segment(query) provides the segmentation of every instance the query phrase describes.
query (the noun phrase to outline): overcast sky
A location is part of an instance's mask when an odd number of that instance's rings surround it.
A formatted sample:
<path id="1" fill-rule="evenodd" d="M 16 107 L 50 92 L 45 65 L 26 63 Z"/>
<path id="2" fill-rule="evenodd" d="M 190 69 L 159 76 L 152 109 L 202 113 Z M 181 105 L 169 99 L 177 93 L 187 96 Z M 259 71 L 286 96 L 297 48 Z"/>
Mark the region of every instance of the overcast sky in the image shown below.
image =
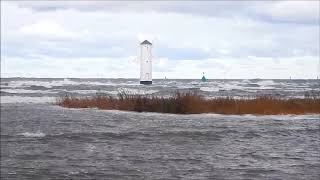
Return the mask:
<path id="1" fill-rule="evenodd" d="M 153 74 L 154 78 L 201 78 L 203 71 L 209 79 L 233 78 L 298 78 L 315 78 L 319 75 L 320 29 L 320 20 L 319 1 L 267 1 L 263 2 L 253 1 L 221 1 L 209 2 L 175 1 L 149 2 L 145 1 L 123 2 L 101 1 L 27 1 L 1 1 L 1 77 L 81 77 L 118 78 L 138 78 L 139 74 L 138 54 L 139 42 L 148 39 L 154 44 L 154 51 Z"/>

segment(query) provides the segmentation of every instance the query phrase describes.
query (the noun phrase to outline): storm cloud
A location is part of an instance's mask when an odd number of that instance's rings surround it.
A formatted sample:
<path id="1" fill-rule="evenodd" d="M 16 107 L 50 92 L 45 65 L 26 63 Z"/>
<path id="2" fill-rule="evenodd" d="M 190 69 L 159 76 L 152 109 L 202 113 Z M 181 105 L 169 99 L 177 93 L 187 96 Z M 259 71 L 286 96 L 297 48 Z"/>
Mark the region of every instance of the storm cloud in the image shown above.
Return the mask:
<path id="1" fill-rule="evenodd" d="M 178 66 L 183 65 L 185 69 L 190 69 L 188 78 L 198 78 L 204 70 L 210 78 L 250 78 L 242 68 L 244 64 L 249 64 L 247 71 L 256 71 L 258 66 L 268 67 L 268 70 L 256 72 L 252 78 L 286 78 L 296 73 L 298 78 L 314 78 L 319 72 L 317 68 L 320 48 L 319 43 L 319 1 L 293 1 L 243 2 L 233 1 L 197 2 L 189 1 L 185 2 L 177 1 L 149 2 L 145 1 L 125 2 L 99 1 L 17 1 L 10 2 L 1 0 L 1 76 L 44 76 L 43 72 L 47 72 L 46 76 L 54 76 L 59 73 L 50 73 L 58 67 L 68 66 L 69 72 L 59 70 L 60 76 L 85 77 L 135 77 L 138 71 L 137 55 L 139 42 L 146 38 L 154 43 L 154 62 L 155 77 L 163 77 L 164 73 L 176 78 L 184 78 L 185 71 Z M 96 72 L 99 63 L 103 63 L 104 71 Z M 125 69 L 115 67 L 127 67 L 128 63 L 131 67 L 136 66 L 129 71 Z M 301 68 L 301 73 L 294 72 Z M 76 65 L 77 59 L 82 63 Z M 80 69 L 88 69 L 85 71 L 76 71 Z M 304 61 L 297 65 L 296 61 Z M 17 73 L 31 70 L 32 72 Z M 212 68 L 208 67 L 211 63 Z"/>

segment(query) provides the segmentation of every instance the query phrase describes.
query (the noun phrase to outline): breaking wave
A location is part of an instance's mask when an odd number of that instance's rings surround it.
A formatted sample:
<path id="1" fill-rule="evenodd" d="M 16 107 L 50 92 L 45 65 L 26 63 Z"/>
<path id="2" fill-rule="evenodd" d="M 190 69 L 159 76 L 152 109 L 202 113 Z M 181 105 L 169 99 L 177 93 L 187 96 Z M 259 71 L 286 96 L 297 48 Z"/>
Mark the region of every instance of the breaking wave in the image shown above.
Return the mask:
<path id="1" fill-rule="evenodd" d="M 51 88 L 55 86 L 78 85 L 97 85 L 95 86 L 104 85 L 116 85 L 110 81 L 106 82 L 92 81 L 75 81 L 65 78 L 67 79 L 59 80 L 55 80 L 51 81 L 51 80 L 46 81 L 36 80 L 30 80 L 24 81 L 26 80 L 21 81 L 21 80 L 14 81 L 10 81 L 10 82 L 5 84 L 1 84 L 1 86 L 5 86 L 13 88 L 19 88 L 28 87 L 41 86 L 47 88 Z"/>
<path id="2" fill-rule="evenodd" d="M 213 87 L 201 87 L 200 89 L 201 91 L 214 92 L 218 92 L 219 90 L 219 88 Z"/>
<path id="3" fill-rule="evenodd" d="M 264 80 L 262 81 L 258 81 L 257 84 L 259 84 L 261 86 L 270 86 L 275 85 L 275 82 L 272 80 Z"/>
<path id="4" fill-rule="evenodd" d="M 1 103 L 51 103 L 56 101 L 56 97 L 32 97 L 16 96 L 1 96 Z"/>
<path id="5" fill-rule="evenodd" d="M 56 92 L 45 90 L 36 90 L 20 89 L 1 89 L 2 93 L 3 92 L 14 94 L 51 94 L 56 93 Z"/>
<path id="6" fill-rule="evenodd" d="M 140 95 L 147 94 L 152 94 L 160 91 L 156 90 L 151 90 L 141 89 L 125 88 L 118 88 L 118 89 L 117 93 L 121 91 L 128 92 L 126 93 L 133 94 L 142 94 Z"/>
<path id="7" fill-rule="evenodd" d="M 19 134 L 20 135 L 27 137 L 44 137 L 47 135 L 39 131 L 38 131 L 34 133 L 31 132 L 27 132 Z"/>
<path id="8" fill-rule="evenodd" d="M 140 85 L 138 79 L 83 79 L 79 78 L 71 79 L 59 79 L 25 78 L 3 78 L 1 84 L 1 103 L 43 103 L 54 102 L 56 98 L 67 94 L 77 96 L 91 96 L 96 94 L 100 94 L 115 96 L 121 91 L 124 91 L 129 94 L 141 94 L 139 95 L 154 94 L 169 98 L 175 91 L 180 91 L 184 92 L 189 90 L 196 91 L 200 94 L 208 98 L 215 97 L 243 97 L 265 95 L 274 95 L 284 97 L 289 97 L 304 98 L 306 94 L 320 94 L 319 81 L 313 80 L 271 80 L 255 79 L 233 80 L 223 80 L 219 79 L 215 80 L 208 80 L 208 82 L 202 82 L 199 80 L 178 79 L 156 80 L 155 79 L 153 85 Z"/>

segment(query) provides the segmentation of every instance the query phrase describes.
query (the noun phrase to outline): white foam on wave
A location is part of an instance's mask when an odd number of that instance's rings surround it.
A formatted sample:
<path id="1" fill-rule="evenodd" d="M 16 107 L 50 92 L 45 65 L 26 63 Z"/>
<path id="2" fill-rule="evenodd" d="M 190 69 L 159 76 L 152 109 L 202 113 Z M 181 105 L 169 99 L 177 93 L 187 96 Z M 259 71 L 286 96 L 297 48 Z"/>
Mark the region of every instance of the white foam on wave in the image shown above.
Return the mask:
<path id="1" fill-rule="evenodd" d="M 245 120 L 251 120 L 251 119 L 255 120 L 259 119 L 264 120 L 266 119 L 271 120 L 304 120 L 308 119 L 310 120 L 317 119 L 319 118 L 319 114 L 305 114 L 301 115 L 289 114 L 271 115 L 260 115 L 246 114 L 244 115 L 232 115 L 234 116 L 238 116 L 239 118 L 243 118 Z"/>
<path id="2" fill-rule="evenodd" d="M 219 88 L 222 90 L 250 90 L 248 91 L 257 90 L 263 90 L 270 89 L 274 89 L 276 88 L 272 86 L 275 85 L 274 81 L 270 80 L 266 80 L 257 82 L 258 87 L 252 87 L 244 86 L 251 83 L 253 83 L 249 80 L 243 80 L 241 81 L 233 81 L 220 83 L 215 86 L 221 87 Z"/>
<path id="3" fill-rule="evenodd" d="M 143 89 L 127 88 L 119 87 L 121 88 L 117 88 L 117 90 L 72 90 L 64 91 L 70 93 L 87 94 L 93 94 L 98 93 L 109 94 L 116 95 L 120 92 L 125 92 L 129 94 L 152 94 L 158 92 L 158 90 L 147 90 Z"/>
<path id="4" fill-rule="evenodd" d="M 257 84 L 261 86 L 270 86 L 275 85 L 275 82 L 272 80 L 265 80 L 261 81 L 258 81 Z"/>
<path id="5" fill-rule="evenodd" d="M 98 93 L 109 94 L 115 95 L 118 94 L 118 91 L 114 91 L 110 90 L 112 91 L 102 90 L 65 90 L 65 92 L 70 93 L 86 94 L 94 94 Z"/>
<path id="6" fill-rule="evenodd" d="M 92 144 L 87 144 L 87 149 L 89 152 L 93 152 L 96 148 L 97 147 Z"/>
<path id="7" fill-rule="evenodd" d="M 2 92 L 12 93 L 27 94 L 37 93 L 44 94 L 51 94 L 56 92 L 45 90 L 36 90 L 20 89 L 1 89 Z"/>
<path id="8" fill-rule="evenodd" d="M 200 89 L 201 91 L 214 92 L 218 92 L 219 90 L 219 88 L 215 87 L 201 87 Z"/>
<path id="9" fill-rule="evenodd" d="M 65 90 L 65 92 L 71 93 L 86 94 L 92 94 L 100 92 L 101 91 L 95 90 Z"/>
<path id="10" fill-rule="evenodd" d="M 230 83 L 225 83 L 223 84 L 219 84 L 219 87 L 224 90 L 241 89 L 243 89 L 245 88 L 236 84 Z"/>
<path id="11" fill-rule="evenodd" d="M 245 79 L 240 82 L 242 83 L 250 83 L 252 82 L 248 79 Z"/>
<path id="12" fill-rule="evenodd" d="M 62 80 L 46 81 L 29 80 L 27 81 L 23 80 L 11 81 L 9 82 L 7 87 L 17 88 L 35 86 L 42 86 L 48 88 L 52 88 L 53 86 L 57 86 L 76 85 L 115 85 L 115 83 L 109 82 L 88 81 L 73 81 L 69 79 L 66 78 Z"/>
<path id="13" fill-rule="evenodd" d="M 276 88 L 272 86 L 276 85 L 276 83 L 272 80 L 262 80 L 264 81 L 260 81 L 256 83 L 261 87 L 257 88 L 263 90 L 270 89 L 276 89 Z"/>
<path id="14" fill-rule="evenodd" d="M 125 88 L 118 88 L 117 94 L 119 92 L 125 92 L 129 94 L 142 94 L 140 95 L 148 94 L 152 94 L 160 91 L 156 90 L 149 90 L 141 89 Z"/>
<path id="15" fill-rule="evenodd" d="M 115 95 L 116 95 L 120 92 L 116 91 L 105 91 L 104 93 Z"/>
<path id="16" fill-rule="evenodd" d="M 52 103 L 56 101 L 56 97 L 31 97 L 15 96 L 1 96 L 1 104 L 4 103 Z"/>
<path id="17" fill-rule="evenodd" d="M 192 81 L 188 84 L 196 85 L 203 84 L 205 82 L 199 81 Z"/>
<path id="18" fill-rule="evenodd" d="M 34 133 L 30 132 L 29 132 L 22 133 L 18 134 L 26 137 L 44 137 L 47 135 L 41 132 L 42 131 L 38 131 Z"/>
<path id="19" fill-rule="evenodd" d="M 53 86 L 73 85 L 76 85 L 80 83 L 78 82 L 72 81 L 68 79 L 64 79 L 64 80 L 44 81 L 32 80 L 25 81 L 23 80 L 11 81 L 9 82 L 8 87 L 17 88 L 35 86 L 42 86 L 47 88 L 51 88 Z"/>
<path id="20" fill-rule="evenodd" d="M 195 86 L 193 85 L 178 85 L 177 88 L 180 89 L 186 89 L 195 88 Z"/>

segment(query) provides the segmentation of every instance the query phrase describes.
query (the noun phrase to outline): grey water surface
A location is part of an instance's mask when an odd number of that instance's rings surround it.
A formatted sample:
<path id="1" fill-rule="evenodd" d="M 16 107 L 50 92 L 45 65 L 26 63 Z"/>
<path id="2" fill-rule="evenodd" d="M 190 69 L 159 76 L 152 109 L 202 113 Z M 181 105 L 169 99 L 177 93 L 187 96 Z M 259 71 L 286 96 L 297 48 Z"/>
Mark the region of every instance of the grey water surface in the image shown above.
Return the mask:
<path id="1" fill-rule="evenodd" d="M 210 80 L 206 85 L 195 80 L 159 80 L 150 86 L 141 86 L 133 79 L 114 80 L 110 79 L 39 79 L 11 78 L 1 80 L 1 179 L 160 179 L 316 179 L 320 179 L 320 114 L 306 115 L 284 115 L 272 116 L 200 114 L 194 115 L 181 115 L 154 113 L 143 113 L 108 110 L 86 109 L 70 109 L 59 107 L 54 104 L 56 98 L 68 93 L 80 96 L 91 96 L 98 92 L 114 95 L 121 88 L 131 92 L 137 93 L 161 95 L 168 95 L 176 90 L 195 90 L 205 96 L 211 97 L 220 96 L 243 96 L 271 94 L 287 97 L 295 97 L 302 98 L 306 95 L 319 92 L 319 81 L 313 80 Z"/>

